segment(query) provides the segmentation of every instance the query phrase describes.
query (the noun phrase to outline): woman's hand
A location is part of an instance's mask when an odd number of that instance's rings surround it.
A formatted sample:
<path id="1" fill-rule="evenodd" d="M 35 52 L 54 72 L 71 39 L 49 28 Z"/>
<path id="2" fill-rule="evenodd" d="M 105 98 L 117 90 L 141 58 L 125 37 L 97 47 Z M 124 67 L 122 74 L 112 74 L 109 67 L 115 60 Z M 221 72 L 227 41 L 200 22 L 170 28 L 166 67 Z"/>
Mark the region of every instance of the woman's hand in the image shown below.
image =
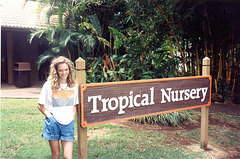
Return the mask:
<path id="1" fill-rule="evenodd" d="M 52 115 L 44 106 L 44 105 L 38 103 L 38 107 L 37 105 L 38 108 L 42 113 L 43 114 L 47 117 L 51 117 Z"/>

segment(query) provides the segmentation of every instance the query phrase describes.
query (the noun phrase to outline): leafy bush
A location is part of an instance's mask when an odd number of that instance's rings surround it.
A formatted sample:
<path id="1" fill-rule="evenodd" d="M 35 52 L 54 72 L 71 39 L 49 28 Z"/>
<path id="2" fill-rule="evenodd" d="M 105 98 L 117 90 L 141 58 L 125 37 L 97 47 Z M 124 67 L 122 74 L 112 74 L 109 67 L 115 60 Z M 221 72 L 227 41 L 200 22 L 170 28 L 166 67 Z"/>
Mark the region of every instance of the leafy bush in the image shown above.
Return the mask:
<path id="1" fill-rule="evenodd" d="M 193 120 L 192 119 L 192 115 L 188 112 L 190 111 L 178 111 L 180 112 L 175 112 L 164 114 L 154 116 L 150 116 L 141 118 L 134 119 L 132 120 L 141 124 L 147 124 L 145 123 L 154 124 L 162 124 L 166 126 L 179 126 L 182 122 L 187 121 Z"/>
<path id="2" fill-rule="evenodd" d="M 132 53 L 134 54 L 126 54 L 122 56 L 118 55 L 113 55 L 109 58 L 108 54 L 107 56 L 96 58 L 88 58 L 88 63 L 92 63 L 87 68 L 87 83 L 109 82 L 120 81 L 138 80 L 143 79 L 148 79 L 159 78 L 169 76 L 173 76 L 175 69 L 171 66 L 173 61 L 168 57 L 168 54 L 152 54 L 145 56 L 145 58 L 143 54 Z M 152 124 L 156 123 L 165 125 L 176 126 L 180 125 L 183 121 L 187 121 L 192 119 L 191 114 L 187 111 L 179 111 L 181 112 L 176 112 L 165 114 L 158 115 L 135 119 L 133 120 L 141 124 L 149 123 Z"/>
<path id="3" fill-rule="evenodd" d="M 171 67 L 173 63 L 172 59 L 166 54 L 158 54 L 160 55 L 154 54 L 147 55 L 141 54 L 134 53 L 130 54 L 126 54 L 122 56 L 120 55 L 111 55 L 110 58 L 108 54 L 103 57 L 93 58 L 88 58 L 87 63 L 91 63 L 87 67 L 87 83 L 109 82 L 120 81 L 138 80 L 143 79 L 148 79 L 161 78 L 165 77 L 174 76 L 174 71 L 175 71 L 174 67 Z"/>

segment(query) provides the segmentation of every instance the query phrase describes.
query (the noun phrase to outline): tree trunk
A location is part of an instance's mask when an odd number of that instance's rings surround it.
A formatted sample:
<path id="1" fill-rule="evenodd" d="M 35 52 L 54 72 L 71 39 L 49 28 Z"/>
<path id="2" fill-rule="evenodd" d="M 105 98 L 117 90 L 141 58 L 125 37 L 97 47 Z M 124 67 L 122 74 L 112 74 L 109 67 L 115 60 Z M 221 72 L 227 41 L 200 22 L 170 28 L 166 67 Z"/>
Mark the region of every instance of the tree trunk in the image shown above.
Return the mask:
<path id="1" fill-rule="evenodd" d="M 235 26 L 235 7 L 233 8 L 234 12 L 232 19 L 232 29 L 230 33 L 231 33 L 231 46 L 230 44 L 231 48 L 231 59 L 229 69 L 229 75 L 228 84 L 230 84 L 232 76 L 232 71 L 235 71 L 233 70 L 232 70 L 234 65 L 234 40 Z"/>
<path id="2" fill-rule="evenodd" d="M 167 32 L 166 34 L 168 39 L 170 51 L 172 59 L 174 60 L 174 56 L 172 47 L 171 40 Z M 177 74 L 177 72 L 175 67 L 174 65 L 175 70 L 174 74 L 175 73 L 176 76 Z"/>
<path id="3" fill-rule="evenodd" d="M 210 44 L 211 58 L 211 73 L 215 72 L 214 71 L 215 63 L 215 56 L 213 48 L 214 44 L 212 44 L 214 43 Z"/>
<path id="4" fill-rule="evenodd" d="M 236 49 L 236 56 L 237 54 L 236 59 L 236 67 L 237 65 L 236 70 L 236 80 L 235 85 L 236 83 L 234 93 L 234 101 L 236 104 L 240 104 L 240 71 L 239 73 L 240 69 L 239 67 L 240 67 L 239 61 L 240 63 L 240 55 L 239 57 L 240 53 L 240 49 L 238 46 Z"/>
<path id="5" fill-rule="evenodd" d="M 197 69 L 197 76 L 200 76 L 200 62 L 199 58 L 198 45 L 196 48 L 196 55 Z"/>
<path id="6" fill-rule="evenodd" d="M 230 57 L 230 54 L 231 52 L 229 48 L 227 52 L 226 66 L 226 82 L 228 85 L 229 81 L 229 73 L 230 75 L 229 70 L 230 66 L 229 68 L 230 64 L 230 60 L 232 60 L 228 57 Z"/>
<path id="7" fill-rule="evenodd" d="M 183 60 L 184 65 L 187 67 L 187 73 L 189 69 L 185 58 L 184 54 L 177 38 L 177 36 L 176 36 L 174 31 L 172 33 L 177 44 Z M 159 4 L 157 4 L 157 6 L 160 12 L 164 17 L 171 31 L 172 29 L 173 31 L 173 29 L 169 21 L 164 12 Z M 157 2 L 157 0 L 154 1 Z"/>
<path id="8" fill-rule="evenodd" d="M 222 76 L 222 71 L 223 67 L 222 69 L 223 64 L 222 66 L 223 63 L 222 58 L 222 48 L 220 48 L 219 60 L 218 67 L 217 80 L 218 81 Z"/>
<path id="9" fill-rule="evenodd" d="M 195 58 L 193 52 L 191 52 L 191 63 L 192 69 L 191 67 L 192 71 L 192 75 L 195 75 L 195 69 L 194 60 Z"/>
<path id="10" fill-rule="evenodd" d="M 171 41 L 169 36 L 167 32 L 166 34 L 168 39 L 170 51 L 172 59 L 174 59 L 173 51 Z"/>
<path id="11" fill-rule="evenodd" d="M 222 48 L 220 48 L 219 58 L 218 67 L 217 77 L 214 82 L 215 82 L 215 92 L 217 92 L 217 82 L 222 76 L 223 63 L 222 58 L 223 57 L 222 52 Z"/>
<path id="12" fill-rule="evenodd" d="M 229 85 L 231 80 L 232 74 L 232 70 L 234 62 L 234 50 L 233 46 L 231 46 L 230 53 L 230 58 L 228 70 L 228 75 L 227 84 Z"/>
<path id="13" fill-rule="evenodd" d="M 205 38 L 205 56 L 208 57 L 209 57 L 208 50 L 208 39 L 211 39 L 212 34 L 211 33 L 211 29 L 209 20 L 209 16 L 208 15 L 206 3 L 204 1 L 203 12 L 203 18 L 204 16 L 203 21 L 203 30 L 205 34 L 203 35 L 205 35 L 204 40 Z"/>

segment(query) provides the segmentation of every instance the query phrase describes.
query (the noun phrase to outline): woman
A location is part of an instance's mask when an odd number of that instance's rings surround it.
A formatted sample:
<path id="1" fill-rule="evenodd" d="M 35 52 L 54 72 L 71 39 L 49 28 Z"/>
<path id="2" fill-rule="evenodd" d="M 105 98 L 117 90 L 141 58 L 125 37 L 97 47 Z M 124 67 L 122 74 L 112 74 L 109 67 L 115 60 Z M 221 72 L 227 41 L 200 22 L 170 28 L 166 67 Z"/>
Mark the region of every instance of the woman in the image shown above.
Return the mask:
<path id="1" fill-rule="evenodd" d="M 49 140 L 49 144 L 51 149 L 52 159 L 59 159 L 60 153 L 60 145 L 59 141 L 61 140 L 61 143 L 63 151 L 63 155 L 65 159 L 71 159 L 73 151 L 74 129 L 74 121 L 76 113 L 76 106 L 78 103 L 78 88 L 75 82 L 73 72 L 74 67 L 72 62 L 67 58 L 61 56 L 56 58 L 51 62 L 50 69 L 50 74 L 47 81 L 44 83 L 39 99 L 38 104 L 38 108 L 45 116 L 44 128 L 42 135 L 45 139 Z"/>

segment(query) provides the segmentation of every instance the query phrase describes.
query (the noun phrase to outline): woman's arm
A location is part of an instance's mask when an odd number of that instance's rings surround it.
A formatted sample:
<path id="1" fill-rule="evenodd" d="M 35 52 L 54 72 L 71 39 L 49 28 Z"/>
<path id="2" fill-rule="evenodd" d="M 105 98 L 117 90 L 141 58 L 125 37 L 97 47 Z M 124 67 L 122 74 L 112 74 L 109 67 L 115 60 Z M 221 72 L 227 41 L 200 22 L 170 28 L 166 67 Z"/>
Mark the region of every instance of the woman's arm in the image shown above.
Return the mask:
<path id="1" fill-rule="evenodd" d="M 73 111 L 74 115 L 74 120 L 76 115 L 77 109 L 77 105 L 74 105 Z"/>
<path id="2" fill-rule="evenodd" d="M 43 114 L 47 117 L 53 116 L 52 115 L 44 106 L 44 105 L 38 103 L 38 107 L 37 105 L 38 108 L 42 113 Z"/>

